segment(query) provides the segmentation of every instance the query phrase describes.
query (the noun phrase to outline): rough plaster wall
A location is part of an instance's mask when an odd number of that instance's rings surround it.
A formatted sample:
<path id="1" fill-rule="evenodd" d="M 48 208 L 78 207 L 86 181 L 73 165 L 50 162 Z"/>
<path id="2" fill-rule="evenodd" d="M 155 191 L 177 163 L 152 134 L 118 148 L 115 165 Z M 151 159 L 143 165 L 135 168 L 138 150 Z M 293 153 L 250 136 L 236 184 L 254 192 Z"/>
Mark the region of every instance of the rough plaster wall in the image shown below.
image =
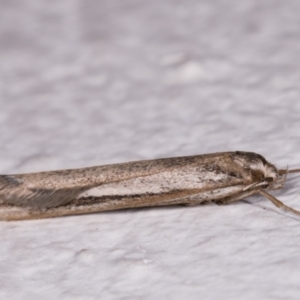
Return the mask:
<path id="1" fill-rule="evenodd" d="M 0 0 L 0 172 L 5 173 L 26 172 L 81 167 L 134 160 L 232 150 L 256 151 L 280 167 L 300 167 L 299 113 L 300 45 L 300 2 L 295 0 L 280 1 L 238 0 L 197 1 L 73 0 L 48 1 L 44 0 Z M 280 211 L 262 197 L 252 197 L 242 202 L 222 207 L 211 205 L 187 208 L 183 207 L 143 209 L 34 221 L 0 223 L 0 299 L 257 299 L 299 299 L 300 291 L 300 219 Z M 273 194 L 293 207 L 300 209 L 300 189 L 299 176 L 291 175 L 284 189 Z"/>

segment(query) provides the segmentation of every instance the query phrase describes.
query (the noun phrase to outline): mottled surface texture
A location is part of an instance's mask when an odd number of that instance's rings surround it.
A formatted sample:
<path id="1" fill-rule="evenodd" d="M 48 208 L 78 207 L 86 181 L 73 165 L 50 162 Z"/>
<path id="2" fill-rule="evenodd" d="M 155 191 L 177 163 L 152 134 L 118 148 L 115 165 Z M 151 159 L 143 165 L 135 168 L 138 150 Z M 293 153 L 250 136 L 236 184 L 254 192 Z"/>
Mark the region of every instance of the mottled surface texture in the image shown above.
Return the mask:
<path id="1" fill-rule="evenodd" d="M 280 168 L 300 166 L 300 59 L 300 28 L 299 24 L 300 2 L 295 0 L 198 1 L 70 0 L 51 1 L 39 0 L 0 0 L 0 137 L 1 173 L 16 173 L 81 167 L 137 160 L 235 150 L 255 151 Z M 155 208 L 33 221 L 0 223 L 0 299 L 7 299 L 155 299 L 300 299 L 300 218 L 281 212 L 263 197 L 250 197 L 246 201 L 226 206 L 215 206 Z M 284 189 L 273 194 L 290 206 L 300 209 L 300 175 L 291 174 Z"/>

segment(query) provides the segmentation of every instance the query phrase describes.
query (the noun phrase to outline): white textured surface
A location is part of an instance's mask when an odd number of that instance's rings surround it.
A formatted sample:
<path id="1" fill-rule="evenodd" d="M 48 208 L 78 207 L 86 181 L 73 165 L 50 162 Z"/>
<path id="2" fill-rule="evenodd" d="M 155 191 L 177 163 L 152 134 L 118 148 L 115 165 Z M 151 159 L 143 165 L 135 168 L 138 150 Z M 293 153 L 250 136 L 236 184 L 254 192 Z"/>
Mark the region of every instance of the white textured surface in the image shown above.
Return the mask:
<path id="1" fill-rule="evenodd" d="M 134 160 L 232 150 L 256 151 L 280 167 L 300 167 L 300 89 L 300 28 L 299 24 L 300 2 L 295 0 L 198 1 L 72 0 L 49 1 L 43 0 L 0 1 L 0 137 L 1 173 L 10 173 L 79 167 Z M 300 218 L 282 213 L 261 197 L 251 197 L 245 201 L 223 207 L 211 205 L 196 207 L 155 208 L 32 221 L 0 223 L 0 299 L 6 299 L 294 299 L 300 299 Z M 286 203 L 300 210 L 300 188 L 299 175 L 289 176 L 286 188 L 273 194 Z"/>

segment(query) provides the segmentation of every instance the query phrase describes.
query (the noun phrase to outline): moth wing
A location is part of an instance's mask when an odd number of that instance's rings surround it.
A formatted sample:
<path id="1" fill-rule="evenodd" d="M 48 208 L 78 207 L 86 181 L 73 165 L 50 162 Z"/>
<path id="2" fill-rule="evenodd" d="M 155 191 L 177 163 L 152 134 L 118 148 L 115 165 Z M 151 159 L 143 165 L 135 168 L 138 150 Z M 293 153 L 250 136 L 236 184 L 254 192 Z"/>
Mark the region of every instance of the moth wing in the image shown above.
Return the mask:
<path id="1" fill-rule="evenodd" d="M 232 161 L 230 157 L 221 153 L 207 156 L 198 156 L 184 157 L 135 162 L 80 169 L 45 172 L 14 175 L 0 175 L 0 207 L 6 206 L 28 207 L 35 209 L 46 209 L 64 205 L 75 199 L 80 195 L 87 191 L 96 187 L 103 187 L 107 185 L 138 179 L 141 183 L 144 177 L 147 181 L 152 175 L 167 174 L 169 179 L 176 178 L 180 172 L 184 180 L 180 183 L 184 189 L 190 189 L 191 187 L 184 186 L 186 181 L 189 185 L 192 181 L 198 187 L 201 183 L 210 188 L 221 187 L 228 184 L 233 185 L 244 183 L 244 177 L 230 176 L 230 170 L 226 170 L 228 163 Z M 163 176 L 156 184 L 163 184 L 165 188 L 172 185 Z M 217 177 L 217 182 L 211 182 L 212 174 L 214 181 Z"/>
<path id="2" fill-rule="evenodd" d="M 161 172 L 166 169 L 175 169 L 181 164 L 185 163 L 186 158 L 174 158 L 155 160 L 141 161 L 79 169 L 62 170 L 56 171 L 23 174 L 9 175 L 0 175 L 0 205 L 10 205 L 26 207 L 27 206 L 34 208 L 50 208 L 65 204 L 74 199 L 80 194 L 90 189 L 108 184 L 146 176 Z"/>

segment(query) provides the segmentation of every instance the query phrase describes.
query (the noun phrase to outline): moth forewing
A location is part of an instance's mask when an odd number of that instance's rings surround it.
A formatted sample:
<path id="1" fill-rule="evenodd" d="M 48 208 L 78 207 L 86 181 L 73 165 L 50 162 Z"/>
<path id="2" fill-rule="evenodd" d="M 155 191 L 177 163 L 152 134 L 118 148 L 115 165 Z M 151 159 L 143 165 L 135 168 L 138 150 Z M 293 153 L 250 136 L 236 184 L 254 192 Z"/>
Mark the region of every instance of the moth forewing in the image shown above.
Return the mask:
<path id="1" fill-rule="evenodd" d="M 265 160 L 261 155 L 255 153 L 238 151 L 183 157 L 178 157 L 143 161 L 78 169 L 14 175 L 0 175 L 0 219 L 6 220 L 51 217 L 139 207 L 171 205 L 182 204 L 191 205 L 209 202 L 224 204 L 240 200 L 253 194 L 259 193 L 265 196 L 278 207 L 278 203 L 260 191 L 282 187 L 288 172 L 277 171 L 276 167 Z"/>

